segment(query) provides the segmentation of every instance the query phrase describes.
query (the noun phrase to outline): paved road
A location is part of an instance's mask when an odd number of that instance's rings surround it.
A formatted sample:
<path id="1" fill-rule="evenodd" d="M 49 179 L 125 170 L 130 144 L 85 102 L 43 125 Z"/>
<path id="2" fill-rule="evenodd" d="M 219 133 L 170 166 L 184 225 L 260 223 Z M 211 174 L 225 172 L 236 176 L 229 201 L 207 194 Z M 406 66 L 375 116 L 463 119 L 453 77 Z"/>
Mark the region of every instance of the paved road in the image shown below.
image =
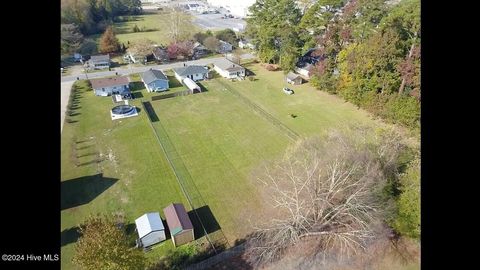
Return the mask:
<path id="1" fill-rule="evenodd" d="M 65 118 L 65 114 L 67 107 L 70 94 L 72 85 L 74 81 L 69 81 L 65 82 L 62 82 L 61 85 L 61 131 L 63 130 L 63 126 Z"/>
<path id="2" fill-rule="evenodd" d="M 91 73 L 87 74 L 63 76 L 61 79 L 61 83 L 66 82 L 74 81 L 78 78 L 83 79 L 87 79 L 98 78 L 117 75 L 116 74 L 117 71 L 119 75 L 128 75 L 130 74 L 144 72 L 152 68 L 155 69 L 163 70 L 181 67 L 185 63 L 188 65 L 205 65 L 215 63 L 224 58 L 222 57 L 217 57 L 215 58 L 208 58 L 200 59 L 192 61 L 180 62 L 166 64 L 160 65 L 152 65 L 139 67 L 123 68 L 118 68 L 112 71 L 108 71 Z M 242 59 L 254 58 L 254 56 L 250 54 L 242 54 Z"/>

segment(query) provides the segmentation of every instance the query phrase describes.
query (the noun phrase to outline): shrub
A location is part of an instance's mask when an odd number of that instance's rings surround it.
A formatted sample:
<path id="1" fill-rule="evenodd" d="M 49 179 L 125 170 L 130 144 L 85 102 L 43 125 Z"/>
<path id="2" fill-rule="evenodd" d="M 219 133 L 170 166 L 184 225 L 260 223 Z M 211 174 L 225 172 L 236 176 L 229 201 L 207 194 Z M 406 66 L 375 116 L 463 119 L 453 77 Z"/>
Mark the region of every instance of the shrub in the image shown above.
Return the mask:
<path id="1" fill-rule="evenodd" d="M 264 67 L 269 71 L 276 71 L 278 68 L 276 65 L 270 64 L 268 64 Z"/>

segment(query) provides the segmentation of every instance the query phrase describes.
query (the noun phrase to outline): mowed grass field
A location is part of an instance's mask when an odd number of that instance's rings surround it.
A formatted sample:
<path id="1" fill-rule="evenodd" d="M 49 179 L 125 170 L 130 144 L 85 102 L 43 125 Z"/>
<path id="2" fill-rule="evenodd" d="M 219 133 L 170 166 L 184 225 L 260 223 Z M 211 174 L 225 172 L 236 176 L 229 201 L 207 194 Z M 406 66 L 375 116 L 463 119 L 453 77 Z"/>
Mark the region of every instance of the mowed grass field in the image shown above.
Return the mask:
<path id="1" fill-rule="evenodd" d="M 170 27 L 171 15 L 163 12 L 159 12 L 157 13 L 151 13 L 135 16 L 131 16 L 132 20 L 133 21 L 119 22 L 114 23 L 114 30 L 120 43 L 124 43 L 127 47 L 127 42 L 133 43 L 136 41 L 146 38 L 160 44 L 168 45 L 171 41 L 168 32 Z M 200 30 L 202 30 L 190 22 L 184 27 L 187 31 L 187 35 L 192 35 Z M 136 24 L 141 30 L 144 26 L 149 31 L 143 32 L 133 32 L 133 28 Z M 94 39 L 98 45 L 101 35 L 100 34 L 89 36 L 89 37 Z"/>
<path id="2" fill-rule="evenodd" d="M 293 142 L 284 132 L 233 94 L 232 89 L 251 100 L 265 111 L 302 136 L 315 136 L 331 129 L 354 125 L 378 127 L 383 123 L 372 119 L 370 115 L 343 100 L 316 90 L 307 84 L 292 87 L 296 94 L 289 96 L 284 94 L 282 88 L 285 84 L 282 72 L 267 72 L 259 64 L 245 65 L 256 74 L 257 80 L 232 82 L 220 77 L 200 83 L 208 92 L 186 96 L 182 96 L 151 102 L 159 121 L 152 123 L 157 132 L 166 132 L 199 193 L 231 245 L 238 239 L 245 237 L 252 229 L 250 224 L 267 218 L 261 211 L 261 199 L 257 195 L 257 184 L 252 179 L 255 171 L 263 162 L 279 158 Z M 146 212 L 157 211 L 163 216 L 162 209 L 171 202 L 183 202 L 187 209 L 191 211 L 185 198 L 150 125 L 148 118 L 140 103 L 142 99 L 148 102 L 155 93 L 147 93 L 138 75 L 131 75 L 132 89 L 137 99 L 130 103 L 141 109 L 139 116 L 115 121 L 111 120 L 109 111 L 113 106 L 111 98 L 97 97 L 84 86 L 78 95 L 78 106 L 72 119 L 75 123 L 65 123 L 62 136 L 62 269 L 74 269 L 70 261 L 73 255 L 74 228 L 92 213 L 123 213 L 129 223 Z M 174 247 L 169 239 L 147 255 L 152 261 Z M 172 92 L 180 91 L 185 88 L 170 76 Z M 296 114 L 296 119 L 289 114 Z"/>
<path id="3" fill-rule="evenodd" d="M 62 269 L 75 269 L 71 263 L 74 242 L 76 238 L 75 230 L 77 225 L 84 221 L 89 214 L 102 213 L 120 213 L 124 214 L 129 224 L 133 224 L 135 219 L 147 212 L 160 212 L 163 218 L 163 208 L 172 202 L 182 202 L 190 210 L 171 169 L 160 148 L 145 113 L 140 111 L 139 116 L 115 121 L 111 120 L 109 110 L 114 106 L 111 97 L 96 97 L 92 91 L 86 91 L 87 87 L 83 87 L 78 95 L 78 107 L 75 111 L 76 115 L 70 118 L 76 123 L 65 123 L 62 134 L 61 149 L 62 210 L 61 215 L 62 241 L 62 254 L 61 259 Z M 147 255 L 154 258 L 163 253 L 163 249 L 174 248 L 170 240 Z M 138 100 L 130 103 L 142 108 Z"/>

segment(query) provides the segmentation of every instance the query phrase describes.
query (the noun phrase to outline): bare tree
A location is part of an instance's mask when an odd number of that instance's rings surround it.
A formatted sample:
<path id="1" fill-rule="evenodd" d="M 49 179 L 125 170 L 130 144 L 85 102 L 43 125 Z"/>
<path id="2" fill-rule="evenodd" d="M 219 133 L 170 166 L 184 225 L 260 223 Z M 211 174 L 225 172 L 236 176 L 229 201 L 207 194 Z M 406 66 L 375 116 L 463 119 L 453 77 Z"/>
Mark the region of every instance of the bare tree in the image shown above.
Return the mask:
<path id="1" fill-rule="evenodd" d="M 258 266 L 279 259 L 287 248 L 305 240 L 315 239 L 318 244 L 318 250 L 325 256 L 335 252 L 340 258 L 350 256 L 365 248 L 368 241 L 374 237 L 374 225 L 382 213 L 382 199 L 379 195 L 386 182 L 386 178 L 383 172 L 384 160 L 389 160 L 397 153 L 386 145 L 371 147 L 366 138 L 354 141 L 343 133 L 333 132 L 326 138 L 311 139 L 300 142 L 288 152 L 283 160 L 265 167 L 265 172 L 258 179 L 263 187 L 262 191 L 277 215 L 269 223 L 256 226 L 254 236 L 247 241 L 246 257 L 251 264 Z M 379 152 L 385 156 L 379 158 Z"/>
<path id="2" fill-rule="evenodd" d="M 179 8 L 173 8 L 169 14 L 170 14 L 169 26 L 169 36 L 174 43 L 176 43 L 179 41 L 186 39 L 190 32 L 189 26 L 191 25 L 189 16 Z"/>
<path id="3" fill-rule="evenodd" d="M 213 52 L 214 52 L 218 51 L 219 47 L 219 41 L 216 37 L 210 36 L 206 38 L 205 38 L 204 42 L 204 46 L 209 50 Z"/>

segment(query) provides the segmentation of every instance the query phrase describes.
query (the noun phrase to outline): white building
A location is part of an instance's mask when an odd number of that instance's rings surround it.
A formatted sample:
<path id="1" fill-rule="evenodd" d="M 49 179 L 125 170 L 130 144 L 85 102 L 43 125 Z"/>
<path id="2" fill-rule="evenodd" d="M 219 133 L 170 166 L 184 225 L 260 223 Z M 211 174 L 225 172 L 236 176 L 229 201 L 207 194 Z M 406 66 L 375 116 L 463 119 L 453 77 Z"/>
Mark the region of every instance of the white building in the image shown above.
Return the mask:
<path id="1" fill-rule="evenodd" d="M 143 247 L 147 247 L 165 240 L 166 238 L 165 232 L 165 228 L 158 212 L 150 212 L 152 213 L 147 213 L 140 217 L 135 220 L 136 227 L 139 237 L 140 242 Z"/>
<path id="2" fill-rule="evenodd" d="M 226 59 L 222 59 L 214 63 L 214 70 L 217 72 L 223 77 L 231 79 L 233 78 L 244 77 L 245 75 L 245 68 L 230 61 Z"/>
<path id="3" fill-rule="evenodd" d="M 218 7 L 222 7 L 228 10 L 232 13 L 232 15 L 240 17 L 245 17 L 249 14 L 248 9 L 256 0 L 207 0 L 208 4 Z"/>

